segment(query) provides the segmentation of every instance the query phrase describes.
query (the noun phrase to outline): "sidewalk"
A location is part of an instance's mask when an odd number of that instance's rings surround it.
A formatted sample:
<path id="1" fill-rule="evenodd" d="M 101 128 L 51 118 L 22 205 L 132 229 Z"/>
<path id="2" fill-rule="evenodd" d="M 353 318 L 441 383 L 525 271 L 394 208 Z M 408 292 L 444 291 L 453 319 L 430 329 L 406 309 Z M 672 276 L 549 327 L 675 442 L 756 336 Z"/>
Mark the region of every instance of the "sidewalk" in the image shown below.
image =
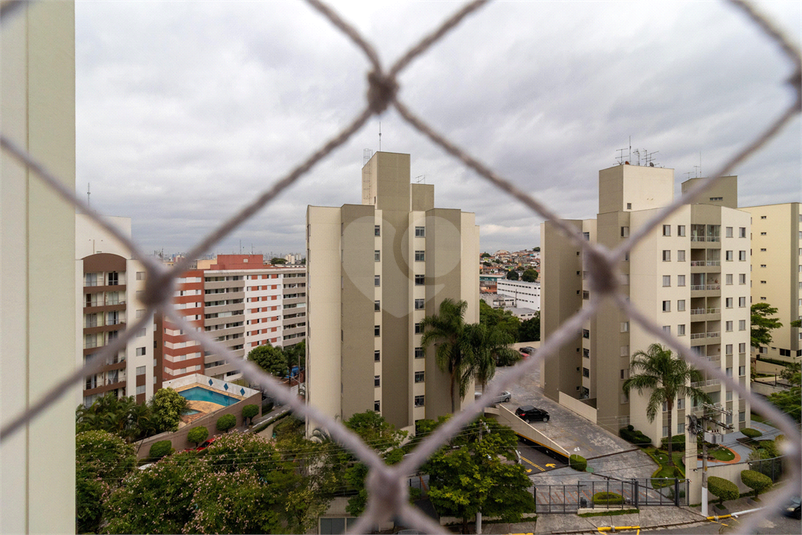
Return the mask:
<path id="1" fill-rule="evenodd" d="M 687 527 L 695 524 L 708 522 L 699 513 L 687 507 L 641 507 L 639 513 L 611 516 L 580 517 L 572 514 L 549 514 L 539 515 L 535 526 L 536 530 L 531 533 L 542 534 L 597 532 L 599 527 L 624 526 L 638 526 L 642 529 L 656 528 Z M 519 531 L 512 531 L 512 533 L 522 533 Z M 516 527 L 519 525 L 512 525 L 509 527 Z"/>

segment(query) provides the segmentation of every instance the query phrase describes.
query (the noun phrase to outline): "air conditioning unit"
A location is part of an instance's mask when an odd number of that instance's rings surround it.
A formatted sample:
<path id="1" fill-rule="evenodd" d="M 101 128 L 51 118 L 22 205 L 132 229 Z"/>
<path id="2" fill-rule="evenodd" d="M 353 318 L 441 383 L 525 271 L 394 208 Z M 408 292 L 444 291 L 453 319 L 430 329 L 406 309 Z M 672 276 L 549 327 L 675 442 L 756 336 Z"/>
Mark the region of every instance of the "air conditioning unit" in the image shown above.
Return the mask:
<path id="1" fill-rule="evenodd" d="M 723 443 L 723 435 L 719 433 L 711 432 L 704 432 L 704 440 L 709 443 L 719 445 Z"/>

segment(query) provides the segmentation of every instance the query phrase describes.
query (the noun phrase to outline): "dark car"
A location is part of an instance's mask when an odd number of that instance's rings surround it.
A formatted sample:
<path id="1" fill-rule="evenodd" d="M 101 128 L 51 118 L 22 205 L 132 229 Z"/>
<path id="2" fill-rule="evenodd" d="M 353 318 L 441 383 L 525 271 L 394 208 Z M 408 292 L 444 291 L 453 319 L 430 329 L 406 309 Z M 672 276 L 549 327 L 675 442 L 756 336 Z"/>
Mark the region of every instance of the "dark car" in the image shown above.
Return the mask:
<path id="1" fill-rule="evenodd" d="M 784 505 L 783 510 L 783 514 L 786 516 L 791 517 L 796 519 L 800 519 L 802 515 L 802 511 L 800 507 L 801 501 L 799 496 L 794 496 Z"/>
<path id="2" fill-rule="evenodd" d="M 530 405 L 527 405 L 516 408 L 515 414 L 526 422 L 535 421 L 549 422 L 549 413 L 544 410 L 536 408 Z"/>

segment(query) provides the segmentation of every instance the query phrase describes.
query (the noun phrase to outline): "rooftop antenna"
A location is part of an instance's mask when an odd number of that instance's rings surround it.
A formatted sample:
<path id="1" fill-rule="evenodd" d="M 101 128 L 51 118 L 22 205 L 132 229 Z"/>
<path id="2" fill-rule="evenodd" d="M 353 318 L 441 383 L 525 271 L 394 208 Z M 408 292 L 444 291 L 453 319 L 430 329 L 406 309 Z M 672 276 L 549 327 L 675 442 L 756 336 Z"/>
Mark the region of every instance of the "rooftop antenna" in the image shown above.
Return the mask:
<path id="1" fill-rule="evenodd" d="M 658 153 L 659 153 L 659 151 L 655 151 L 650 153 L 645 151 L 645 164 L 646 166 L 655 167 L 653 160 L 654 160 L 654 155 Z"/>
<path id="2" fill-rule="evenodd" d="M 700 150 L 699 157 L 699 175 L 701 178 L 702 174 L 702 153 Z"/>
<path id="3" fill-rule="evenodd" d="M 696 171 L 696 178 L 702 177 L 701 176 L 701 166 L 694 166 L 694 168 Z"/>
<path id="4" fill-rule="evenodd" d="M 366 148 L 364 149 L 363 150 L 363 166 L 366 165 L 372 156 L 372 150 L 367 148 Z"/>
<path id="5" fill-rule="evenodd" d="M 420 175 L 416 177 L 416 183 L 420 184 L 421 183 L 425 184 L 425 175 Z"/>
<path id="6" fill-rule="evenodd" d="M 90 190 L 90 183 L 88 183 L 87 186 L 87 203 L 90 207 L 91 206 L 91 202 L 90 195 L 91 195 Z"/>
<path id="7" fill-rule="evenodd" d="M 641 165 L 640 160 L 640 151 L 639 149 L 635 149 L 634 153 L 637 155 L 637 165 L 639 166 Z"/>
<path id="8" fill-rule="evenodd" d="M 381 151 L 381 120 L 379 123 L 379 134 L 378 132 L 379 140 L 379 151 Z"/>

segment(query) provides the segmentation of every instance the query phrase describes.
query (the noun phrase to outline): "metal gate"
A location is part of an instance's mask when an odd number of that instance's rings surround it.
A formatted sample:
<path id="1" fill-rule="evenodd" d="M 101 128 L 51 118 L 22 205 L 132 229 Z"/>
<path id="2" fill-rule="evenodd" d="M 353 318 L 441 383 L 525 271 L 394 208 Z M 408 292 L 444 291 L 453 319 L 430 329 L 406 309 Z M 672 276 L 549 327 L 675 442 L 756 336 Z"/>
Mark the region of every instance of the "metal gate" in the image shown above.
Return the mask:
<path id="1" fill-rule="evenodd" d="M 619 480 L 610 478 L 604 481 L 584 481 L 571 485 L 535 485 L 534 492 L 537 513 L 576 513 L 580 508 L 607 509 L 635 508 L 641 506 L 674 506 L 687 505 L 688 487 L 688 480 L 669 478 Z"/>

